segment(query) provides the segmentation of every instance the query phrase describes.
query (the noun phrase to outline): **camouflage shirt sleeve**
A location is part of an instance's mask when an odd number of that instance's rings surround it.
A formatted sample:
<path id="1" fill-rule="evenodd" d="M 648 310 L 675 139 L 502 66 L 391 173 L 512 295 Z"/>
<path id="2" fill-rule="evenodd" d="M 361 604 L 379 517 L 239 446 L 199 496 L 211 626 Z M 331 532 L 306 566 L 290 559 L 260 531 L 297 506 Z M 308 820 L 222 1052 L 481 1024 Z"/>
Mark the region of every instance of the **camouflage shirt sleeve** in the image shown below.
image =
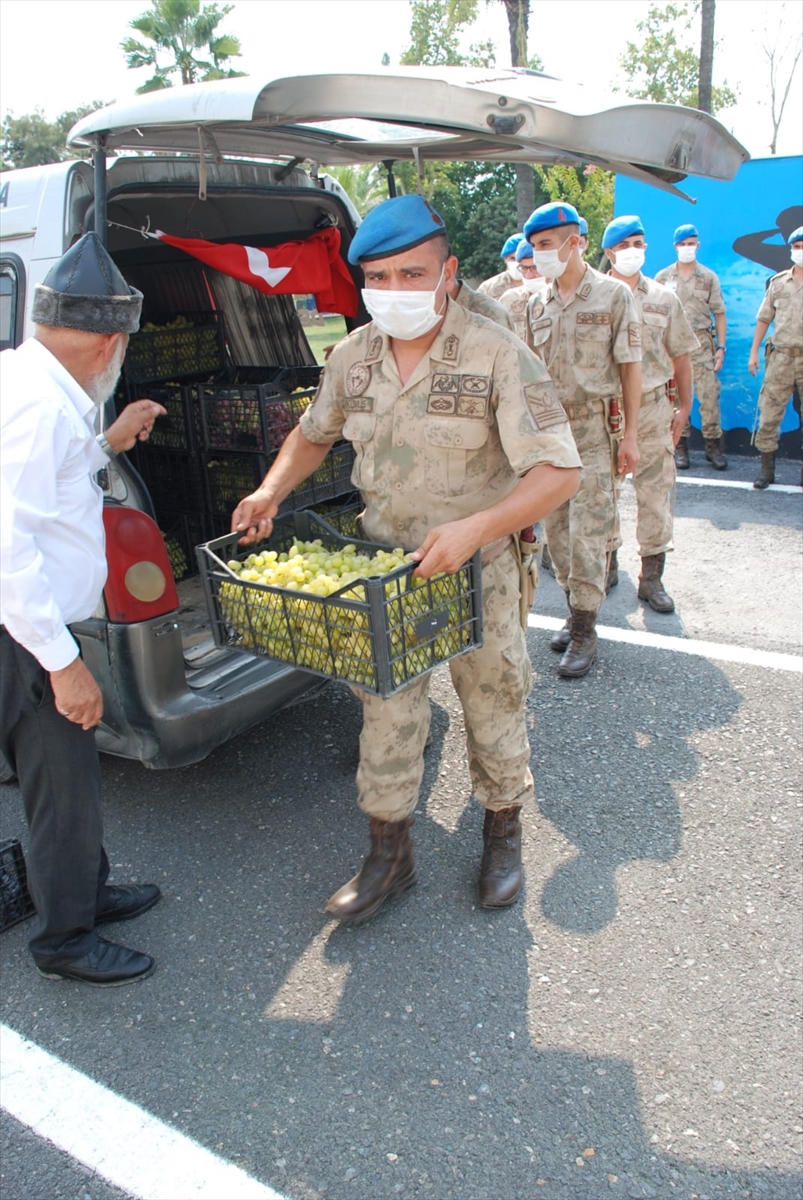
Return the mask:
<path id="1" fill-rule="evenodd" d="M 711 277 L 711 285 L 709 299 L 710 311 L 714 314 L 725 314 L 725 308 L 721 285 L 718 276 L 712 272 Z"/>
<path id="2" fill-rule="evenodd" d="M 774 321 L 775 315 L 775 303 L 773 293 L 773 286 L 771 282 L 766 291 L 757 314 L 757 319 L 770 324 Z"/>
<path id="3" fill-rule="evenodd" d="M 669 318 L 665 343 L 667 352 L 673 360 L 684 354 L 690 353 L 699 348 L 700 343 L 685 314 L 682 305 L 674 293 L 669 292 L 667 302 L 669 310 Z"/>
<path id="4" fill-rule="evenodd" d="M 612 297 L 610 310 L 611 314 L 612 356 L 615 363 L 641 362 L 642 356 L 641 324 L 633 294 L 628 286 L 619 286 Z"/>
<path id="5" fill-rule="evenodd" d="M 559 401 L 555 387 L 543 363 L 526 347 L 512 338 L 506 338 L 500 344 L 495 363 L 494 378 L 496 390 L 496 417 L 501 445 L 513 469 L 521 476 L 539 464 L 548 464 L 562 468 L 580 467 L 581 463 L 566 415 Z"/>

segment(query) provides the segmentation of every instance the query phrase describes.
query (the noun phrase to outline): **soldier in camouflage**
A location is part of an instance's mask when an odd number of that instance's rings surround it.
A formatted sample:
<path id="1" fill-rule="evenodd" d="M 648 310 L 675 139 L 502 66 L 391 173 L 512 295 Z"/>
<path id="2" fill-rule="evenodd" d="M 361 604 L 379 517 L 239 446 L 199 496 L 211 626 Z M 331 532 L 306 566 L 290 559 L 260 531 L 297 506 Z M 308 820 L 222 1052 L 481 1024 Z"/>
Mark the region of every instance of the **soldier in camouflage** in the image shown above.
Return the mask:
<path id="1" fill-rule="evenodd" d="M 524 235 L 516 233 L 509 236 L 505 241 L 501 249 L 500 254 L 506 265 L 505 269 L 500 273 L 486 280 L 479 285 L 478 291 L 497 301 L 506 290 L 520 286 L 521 276 L 515 256 L 515 252 Z"/>
<path id="2" fill-rule="evenodd" d="M 615 477 L 633 471 L 638 462 L 637 424 L 641 390 L 641 327 L 632 294 L 626 286 L 596 272 L 581 260 L 579 249 L 579 215 L 571 205 L 558 202 L 538 208 L 525 223 L 525 235 L 533 246 L 533 259 L 539 272 L 552 280 L 543 298 L 532 296 L 528 311 L 527 340 L 546 365 L 570 423 L 583 465 L 578 493 L 548 516 L 544 526 L 557 580 L 566 593 L 570 615 L 565 627 L 552 637 L 550 647 L 563 654 L 557 671 L 564 677 L 576 678 L 587 674 L 597 655 L 596 619 L 605 595 L 609 540 L 613 533 L 615 517 Z M 619 415 L 621 395 L 624 423 Z"/>
<path id="3" fill-rule="evenodd" d="M 612 265 L 610 275 L 631 288 L 642 325 L 642 391 L 638 425 L 639 462 L 633 473 L 637 504 L 637 537 L 642 564 L 637 595 L 657 612 L 672 612 L 675 606 L 662 581 L 667 551 L 673 550 L 675 475 L 674 449 L 688 419 L 692 401 L 692 370 L 690 356 L 699 344 L 675 293 L 641 274 L 647 246 L 643 225 L 638 215 L 624 215 L 610 222 L 604 233 L 601 246 Z M 673 375 L 677 386 L 678 410 L 674 412 L 666 388 Z M 618 515 L 612 553 L 614 558 L 621 543 Z"/>
<path id="4" fill-rule="evenodd" d="M 521 340 L 526 342 L 527 307 L 531 296 L 537 294 L 544 295 L 548 282 L 538 272 L 532 260 L 532 246 L 524 238 L 516 249 L 516 259 L 521 275 L 521 285 L 507 290 L 503 293 L 498 302 L 505 310 L 511 319 L 514 330 Z"/>
<path id="5" fill-rule="evenodd" d="M 469 311 L 477 313 L 515 333 L 514 322 L 502 303 L 479 291 L 470 287 L 467 283 L 456 275 L 449 291 L 451 298 Z"/>
<path id="6" fill-rule="evenodd" d="M 481 547 L 484 646 L 450 661 L 451 676 L 465 715 L 469 768 L 474 792 L 486 810 L 477 898 L 484 908 L 502 908 L 514 903 L 521 889 L 521 808 L 534 796 L 525 710 L 532 671 L 519 617 L 520 571 L 512 535 L 565 501 L 577 486 L 579 459 L 565 416 L 544 367 L 514 335 L 448 298 L 456 267 L 440 216 L 418 195 L 392 198 L 368 213 L 349 249 L 349 260 L 362 265 L 366 283 L 362 297 L 373 320 L 347 337 L 331 354 L 316 398 L 288 439 L 259 489 L 241 502 L 231 521 L 247 542 L 267 535 L 282 499 L 321 463 L 331 445 L 343 435 L 356 449 L 353 479 L 365 502 L 363 525 L 367 539 L 414 548 L 420 577 L 456 571 Z M 369 817 L 371 849 L 358 874 L 330 898 L 326 911 L 345 923 L 360 923 L 417 880 L 409 831 L 423 773 L 423 753 L 430 720 L 427 674 L 385 699 L 360 691 L 364 715 L 357 780 L 360 806 Z"/>
<path id="7" fill-rule="evenodd" d="M 760 425 L 754 442 L 761 455 L 761 469 L 753 485 L 756 489 L 764 490 L 775 479 L 775 459 L 781 422 L 792 391 L 795 387 L 803 400 L 803 226 L 793 231 L 788 238 L 792 267 L 772 277 L 759 310 L 748 365 L 751 374 L 756 375 L 759 369 L 759 347 L 770 326 L 774 324 L 772 341 L 767 344 L 764 379 L 759 396 Z M 803 469 L 800 482 L 803 487 Z"/>
<path id="8" fill-rule="evenodd" d="M 692 353 L 693 384 L 699 401 L 706 458 L 715 470 L 725 470 L 728 464 L 722 449 L 719 372 L 723 365 L 726 348 L 727 319 L 720 283 L 716 273 L 696 261 L 700 242 L 697 228 L 689 223 L 675 229 L 673 241 L 679 261 L 657 272 L 654 280 L 675 292 L 698 339 L 698 349 Z M 681 470 L 689 467 L 688 439 L 691 433 L 688 422 L 676 446 L 676 464 Z M 712 328 L 712 316 L 716 333 L 716 339 Z"/>

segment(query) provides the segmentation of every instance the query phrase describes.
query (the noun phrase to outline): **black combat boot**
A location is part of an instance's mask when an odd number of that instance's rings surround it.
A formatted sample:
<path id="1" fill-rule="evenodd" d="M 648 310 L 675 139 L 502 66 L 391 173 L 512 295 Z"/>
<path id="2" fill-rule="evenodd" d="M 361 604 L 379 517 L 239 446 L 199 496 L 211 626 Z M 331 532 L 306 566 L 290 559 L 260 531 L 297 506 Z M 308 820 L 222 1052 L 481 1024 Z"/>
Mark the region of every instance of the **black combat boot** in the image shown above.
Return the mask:
<path id="1" fill-rule="evenodd" d="M 330 898 L 325 911 L 345 924 L 360 924 L 375 914 L 385 901 L 403 892 L 417 882 L 417 871 L 414 863 L 410 831 L 414 819 L 408 818 L 399 822 L 385 822 L 370 816 L 371 849 L 359 872 Z"/>
<path id="2" fill-rule="evenodd" d="M 690 464 L 688 448 L 688 437 L 682 436 L 679 440 L 675 450 L 675 462 L 678 469 L 689 469 Z"/>
<path id="3" fill-rule="evenodd" d="M 641 558 L 641 572 L 638 584 L 638 598 L 646 601 L 653 610 L 660 613 L 668 613 L 674 611 L 675 606 L 672 597 L 667 593 L 662 584 L 662 575 L 664 570 L 666 555 L 663 553 Z"/>
<path id="4" fill-rule="evenodd" d="M 721 449 L 721 438 L 715 439 L 705 439 L 705 457 L 715 470 L 722 471 L 727 469 L 727 461 Z"/>
<path id="5" fill-rule="evenodd" d="M 575 678 L 584 676 L 590 669 L 596 659 L 597 651 L 597 636 L 595 630 L 596 612 L 578 610 L 572 607 L 569 623 L 570 642 L 558 666 L 558 672 L 562 677 Z"/>
<path id="6" fill-rule="evenodd" d="M 481 907 L 494 909 L 512 906 L 520 894 L 523 876 L 521 858 L 521 806 L 494 811 L 486 810 L 483 832 L 483 848 L 478 885 L 478 901 Z"/>
<path id="7" fill-rule="evenodd" d="M 606 594 L 610 593 L 613 587 L 617 586 L 619 581 L 618 560 L 618 553 L 615 548 L 609 555 L 605 583 L 605 590 Z"/>
<path id="8" fill-rule="evenodd" d="M 761 452 L 761 465 L 759 474 L 753 483 L 753 488 L 761 490 L 766 489 L 768 485 L 775 482 L 775 452 Z"/>

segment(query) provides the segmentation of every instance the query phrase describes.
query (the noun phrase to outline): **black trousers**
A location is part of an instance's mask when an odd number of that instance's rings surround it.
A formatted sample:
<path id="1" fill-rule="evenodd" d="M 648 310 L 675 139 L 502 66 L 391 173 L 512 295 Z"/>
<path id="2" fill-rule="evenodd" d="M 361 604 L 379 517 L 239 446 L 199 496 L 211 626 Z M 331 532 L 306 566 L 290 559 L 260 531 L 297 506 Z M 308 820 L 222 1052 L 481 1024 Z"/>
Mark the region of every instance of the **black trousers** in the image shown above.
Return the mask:
<path id="1" fill-rule="evenodd" d="M 29 843 L 26 857 L 29 886 L 37 913 L 29 945 L 33 958 L 45 960 L 53 954 L 83 955 L 96 941 L 95 915 L 100 907 L 110 866 L 102 844 L 101 773 L 94 735 L 58 714 L 48 672 L 3 627 L 0 631 L 0 734 L 4 756 L 17 773 L 29 828 Z"/>

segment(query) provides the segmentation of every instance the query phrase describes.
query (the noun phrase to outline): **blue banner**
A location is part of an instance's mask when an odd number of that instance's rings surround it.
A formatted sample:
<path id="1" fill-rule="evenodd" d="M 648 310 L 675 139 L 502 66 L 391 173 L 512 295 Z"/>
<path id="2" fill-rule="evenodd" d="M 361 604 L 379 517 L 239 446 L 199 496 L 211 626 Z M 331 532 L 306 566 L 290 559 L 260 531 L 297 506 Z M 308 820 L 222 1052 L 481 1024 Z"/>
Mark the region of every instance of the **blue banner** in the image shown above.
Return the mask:
<path id="1" fill-rule="evenodd" d="M 726 357 L 720 376 L 722 430 L 752 430 L 763 373 L 763 349 L 761 355 L 762 369 L 756 377 L 750 376 L 747 365 L 758 310 L 770 276 L 791 266 L 786 237 L 803 222 L 803 156 L 754 159 L 742 166 L 733 182 L 725 183 L 690 176 L 677 186 L 698 202 L 694 205 L 652 187 L 617 176 L 615 195 L 615 215 L 635 213 L 641 216 L 649 244 L 643 273 L 651 276 L 676 260 L 672 239 L 675 227 L 689 222 L 697 227 L 700 238 L 699 261 L 717 274 L 722 286 L 728 324 Z M 781 433 L 799 429 L 800 419 L 790 400 L 781 427 Z M 692 426 L 700 428 L 699 405 L 695 397 L 692 412 Z"/>

